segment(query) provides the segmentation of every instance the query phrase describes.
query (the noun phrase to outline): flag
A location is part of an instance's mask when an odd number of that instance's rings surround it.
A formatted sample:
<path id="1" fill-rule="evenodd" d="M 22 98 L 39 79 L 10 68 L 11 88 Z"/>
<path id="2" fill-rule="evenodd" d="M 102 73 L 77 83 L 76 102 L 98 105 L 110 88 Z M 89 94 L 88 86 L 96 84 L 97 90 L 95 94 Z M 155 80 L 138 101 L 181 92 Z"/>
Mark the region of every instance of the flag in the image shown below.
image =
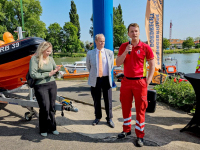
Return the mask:
<path id="1" fill-rule="evenodd" d="M 162 48 L 163 26 L 163 1 L 165 0 L 147 0 L 146 12 L 145 21 L 145 26 L 147 38 L 148 43 L 153 51 L 155 60 L 155 66 L 157 69 L 161 69 L 162 67 Z"/>

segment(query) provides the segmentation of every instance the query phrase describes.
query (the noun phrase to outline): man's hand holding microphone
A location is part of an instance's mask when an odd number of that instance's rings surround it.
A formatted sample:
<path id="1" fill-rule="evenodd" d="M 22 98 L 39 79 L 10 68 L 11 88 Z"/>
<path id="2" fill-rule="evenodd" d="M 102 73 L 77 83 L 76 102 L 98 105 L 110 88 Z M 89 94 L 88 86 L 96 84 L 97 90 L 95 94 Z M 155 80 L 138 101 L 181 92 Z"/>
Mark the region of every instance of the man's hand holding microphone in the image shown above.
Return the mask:
<path id="1" fill-rule="evenodd" d="M 124 52 L 125 54 L 129 54 L 129 56 L 132 50 L 132 46 L 131 43 L 132 39 L 130 37 L 129 39 L 129 43 L 126 48 Z"/>

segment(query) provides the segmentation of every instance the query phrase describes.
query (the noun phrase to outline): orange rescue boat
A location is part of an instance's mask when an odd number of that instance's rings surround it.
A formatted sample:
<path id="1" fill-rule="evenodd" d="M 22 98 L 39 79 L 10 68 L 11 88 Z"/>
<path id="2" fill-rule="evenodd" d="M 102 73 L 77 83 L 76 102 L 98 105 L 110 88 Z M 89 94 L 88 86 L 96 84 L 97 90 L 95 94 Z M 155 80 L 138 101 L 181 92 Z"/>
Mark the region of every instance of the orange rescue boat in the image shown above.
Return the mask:
<path id="1" fill-rule="evenodd" d="M 30 38 L 26 38 L 19 40 L 0 46 L 0 90 L 11 90 L 19 87 L 23 85 L 26 81 L 26 74 L 28 73 L 29 67 L 29 62 L 31 58 L 31 57 L 35 52 L 39 44 L 44 41 L 44 39 L 35 37 L 28 37 Z"/>
<path id="2" fill-rule="evenodd" d="M 79 78 L 89 77 L 89 72 L 77 73 L 75 69 L 73 73 L 69 73 L 69 71 L 65 68 L 66 73 L 64 75 L 63 73 L 63 78 L 66 79 Z"/>

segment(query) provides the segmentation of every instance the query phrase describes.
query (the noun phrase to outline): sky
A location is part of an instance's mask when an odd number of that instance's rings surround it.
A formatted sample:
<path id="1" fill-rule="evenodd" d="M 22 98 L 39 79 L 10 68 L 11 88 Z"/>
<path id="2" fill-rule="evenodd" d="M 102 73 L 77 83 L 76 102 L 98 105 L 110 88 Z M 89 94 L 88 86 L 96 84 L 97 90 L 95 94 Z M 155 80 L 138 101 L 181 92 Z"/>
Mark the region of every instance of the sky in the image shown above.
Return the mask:
<path id="1" fill-rule="evenodd" d="M 170 20 L 172 20 L 172 39 L 180 39 L 185 40 L 188 36 L 195 38 L 200 36 L 200 0 L 191 0 L 193 1 L 185 0 L 164 0 L 164 17 L 163 38 L 169 38 L 170 28 Z M 117 7 L 120 3 L 121 4 L 124 23 L 127 28 L 130 23 L 138 23 L 140 27 L 140 38 L 143 42 L 147 40 L 146 36 L 145 27 L 145 20 L 146 6 L 147 0 L 113 0 L 113 7 Z M 46 25 L 46 27 L 56 22 L 58 22 L 62 28 L 65 23 L 70 21 L 69 14 L 71 7 L 71 0 L 40 0 L 43 11 L 40 18 Z M 93 12 L 92 3 L 93 0 L 74 0 L 77 10 L 77 14 L 79 15 L 79 19 L 81 31 L 81 36 L 80 40 L 84 42 L 88 41 L 93 43 L 93 37 L 92 39 L 89 33 L 89 30 L 92 24 L 90 20 L 91 16 Z"/>

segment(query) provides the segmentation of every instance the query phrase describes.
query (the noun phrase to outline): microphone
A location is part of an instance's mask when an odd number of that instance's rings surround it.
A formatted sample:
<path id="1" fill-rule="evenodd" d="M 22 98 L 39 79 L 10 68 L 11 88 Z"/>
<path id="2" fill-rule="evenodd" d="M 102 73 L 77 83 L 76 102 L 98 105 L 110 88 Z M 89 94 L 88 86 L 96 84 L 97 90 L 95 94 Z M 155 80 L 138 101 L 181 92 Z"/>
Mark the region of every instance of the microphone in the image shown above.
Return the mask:
<path id="1" fill-rule="evenodd" d="M 132 39 L 130 37 L 129 40 L 129 44 L 131 44 Z M 130 55 L 131 52 L 129 50 L 128 54 Z"/>

